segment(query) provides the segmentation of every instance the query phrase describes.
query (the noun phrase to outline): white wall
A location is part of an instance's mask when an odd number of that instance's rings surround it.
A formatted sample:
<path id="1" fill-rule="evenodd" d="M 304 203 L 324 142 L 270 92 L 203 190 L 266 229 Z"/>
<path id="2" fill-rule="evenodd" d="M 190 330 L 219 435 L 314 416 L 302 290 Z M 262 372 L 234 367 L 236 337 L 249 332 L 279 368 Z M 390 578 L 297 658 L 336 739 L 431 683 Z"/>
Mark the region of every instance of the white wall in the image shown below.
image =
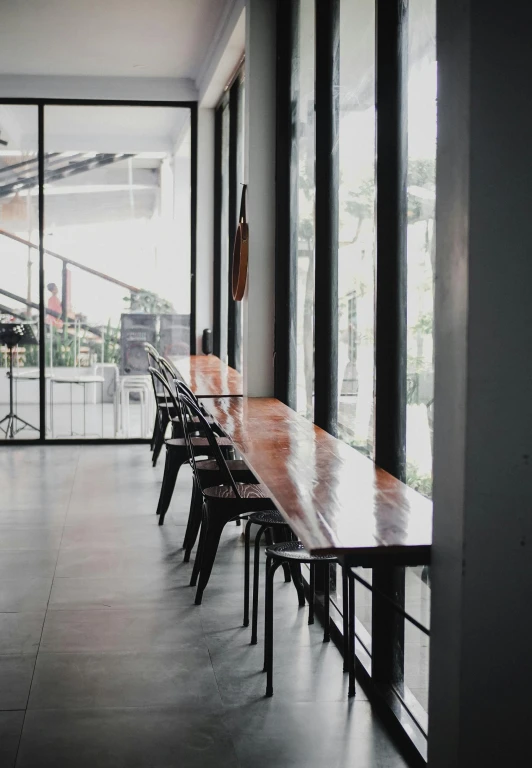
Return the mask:
<path id="1" fill-rule="evenodd" d="M 434 521 L 432 564 L 429 756 L 429 768 L 489 768 L 526 765 L 530 751 L 530 736 L 532 555 L 532 354 L 532 277 L 530 200 L 532 189 L 532 109 L 529 99 L 532 50 L 524 30 L 530 27 L 531 9 L 528 3 L 513 3 L 511 13 L 502 13 L 498 0 L 450 0 L 438 4 L 438 140 L 436 220 L 437 238 L 435 329 Z"/>
<path id="2" fill-rule="evenodd" d="M 244 392 L 249 396 L 272 396 L 274 391 L 275 244 L 275 143 L 276 107 L 276 3 L 266 0 L 248 0 L 246 12 L 246 125 L 246 168 L 245 177 L 248 183 L 249 255 L 249 269 L 247 291 L 244 303 L 244 341 L 243 348 Z"/>

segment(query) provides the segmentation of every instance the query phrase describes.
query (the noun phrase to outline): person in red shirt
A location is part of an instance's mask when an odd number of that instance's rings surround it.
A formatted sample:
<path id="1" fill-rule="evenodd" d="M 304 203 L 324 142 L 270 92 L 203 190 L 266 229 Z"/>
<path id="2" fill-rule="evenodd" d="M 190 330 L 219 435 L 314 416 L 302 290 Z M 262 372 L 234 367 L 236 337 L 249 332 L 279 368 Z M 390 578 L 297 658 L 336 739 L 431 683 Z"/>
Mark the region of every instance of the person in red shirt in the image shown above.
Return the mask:
<path id="1" fill-rule="evenodd" d="M 58 297 L 58 286 L 54 283 L 48 283 L 47 288 L 51 294 L 47 306 L 48 309 L 61 316 L 62 312 L 62 304 Z M 55 315 L 47 314 L 47 323 L 59 329 L 62 329 L 63 323 L 60 317 L 56 317 Z"/>

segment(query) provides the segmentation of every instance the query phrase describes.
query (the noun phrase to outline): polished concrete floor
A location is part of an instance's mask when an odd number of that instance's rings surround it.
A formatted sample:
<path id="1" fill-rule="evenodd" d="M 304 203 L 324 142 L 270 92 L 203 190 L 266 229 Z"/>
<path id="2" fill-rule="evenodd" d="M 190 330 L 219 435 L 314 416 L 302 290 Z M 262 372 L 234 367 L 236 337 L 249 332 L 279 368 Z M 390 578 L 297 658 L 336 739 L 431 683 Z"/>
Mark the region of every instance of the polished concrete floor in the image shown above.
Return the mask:
<path id="1" fill-rule="evenodd" d="M 293 587 L 279 579 L 275 589 L 275 697 L 266 700 L 261 645 L 249 646 L 249 630 L 242 628 L 242 528 L 228 526 L 202 607 L 193 606 L 193 590 L 187 586 L 192 565 L 182 563 L 181 545 L 190 494 L 190 476 L 183 472 L 164 528 L 158 528 L 154 514 L 163 468 L 152 469 L 147 446 L 96 446 L 4 447 L 0 451 L 0 766 L 23 768 L 253 768 L 402 768 L 406 765 L 383 730 L 362 692 L 348 703 L 340 654 L 332 644 L 323 644 L 319 625 L 307 626 L 307 609 L 298 609 Z"/>

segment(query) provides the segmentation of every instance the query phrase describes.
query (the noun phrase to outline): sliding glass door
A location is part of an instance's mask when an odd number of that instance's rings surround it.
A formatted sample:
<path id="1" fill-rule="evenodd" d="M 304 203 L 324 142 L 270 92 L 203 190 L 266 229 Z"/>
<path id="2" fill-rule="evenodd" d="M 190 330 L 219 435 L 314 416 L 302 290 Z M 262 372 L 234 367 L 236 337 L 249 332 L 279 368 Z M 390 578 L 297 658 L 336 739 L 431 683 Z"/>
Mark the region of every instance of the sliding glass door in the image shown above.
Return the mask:
<path id="1" fill-rule="evenodd" d="M 155 416 L 144 342 L 150 342 L 171 359 L 190 354 L 191 337 L 192 207 L 191 169 L 192 165 L 191 107 L 62 102 L 48 105 L 0 105 L 0 140 L 7 136 L 8 145 L 0 145 L 0 244 L 1 272 L 0 320 L 32 321 L 36 339 L 43 344 L 44 366 L 40 378 L 38 346 L 21 342 L 13 353 L 15 398 L 21 416 L 37 428 L 20 431 L 15 437 L 55 439 L 136 439 L 149 437 Z M 8 349 L 4 344 L 1 348 L 0 408 L 9 413 Z M 39 159 L 38 113 L 41 109 L 41 165 Z M 42 184 L 43 220 L 39 227 L 40 180 Z M 41 306 L 43 319 L 42 328 L 38 323 Z"/>

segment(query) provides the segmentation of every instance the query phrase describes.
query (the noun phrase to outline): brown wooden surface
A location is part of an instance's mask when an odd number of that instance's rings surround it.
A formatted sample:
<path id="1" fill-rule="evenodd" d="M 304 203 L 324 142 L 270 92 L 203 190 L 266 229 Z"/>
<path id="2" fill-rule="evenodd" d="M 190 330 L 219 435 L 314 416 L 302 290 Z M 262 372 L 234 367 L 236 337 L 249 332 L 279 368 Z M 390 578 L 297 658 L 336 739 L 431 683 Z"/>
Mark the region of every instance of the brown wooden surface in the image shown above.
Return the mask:
<path id="1" fill-rule="evenodd" d="M 334 553 L 348 557 L 351 564 L 372 565 L 380 558 L 385 562 L 406 565 L 430 563 L 430 547 L 432 539 L 432 503 L 376 466 L 354 449 L 315 426 L 274 398 L 239 398 L 217 398 L 205 400 L 204 404 L 226 433 L 234 442 L 254 474 L 269 490 L 273 501 L 307 549 L 315 553 Z"/>
<path id="2" fill-rule="evenodd" d="M 188 357 L 179 357 L 172 360 L 187 384 L 197 397 L 208 398 L 220 396 L 243 396 L 243 382 L 241 374 L 213 355 L 197 355 Z"/>

